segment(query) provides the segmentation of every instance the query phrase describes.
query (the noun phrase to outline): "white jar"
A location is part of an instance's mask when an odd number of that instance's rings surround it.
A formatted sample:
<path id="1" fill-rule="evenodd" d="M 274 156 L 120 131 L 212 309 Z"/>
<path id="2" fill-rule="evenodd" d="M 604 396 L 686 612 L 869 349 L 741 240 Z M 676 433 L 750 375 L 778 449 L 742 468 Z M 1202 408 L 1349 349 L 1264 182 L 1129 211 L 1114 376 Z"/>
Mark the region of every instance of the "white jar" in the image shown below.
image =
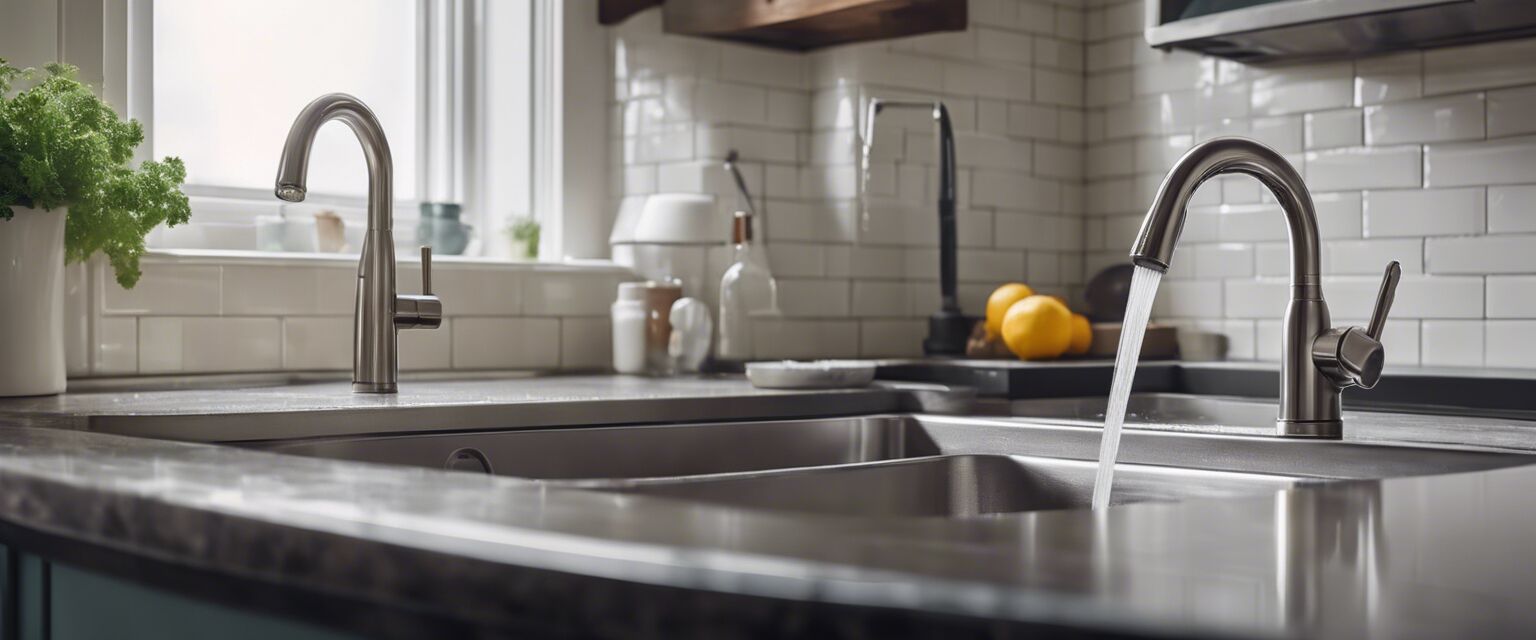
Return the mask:
<path id="1" fill-rule="evenodd" d="M 627 282 L 619 284 L 617 300 L 611 305 L 613 366 L 618 373 L 631 374 L 645 373 L 647 368 L 647 349 L 646 338 L 648 313 L 646 300 L 647 282 Z"/>

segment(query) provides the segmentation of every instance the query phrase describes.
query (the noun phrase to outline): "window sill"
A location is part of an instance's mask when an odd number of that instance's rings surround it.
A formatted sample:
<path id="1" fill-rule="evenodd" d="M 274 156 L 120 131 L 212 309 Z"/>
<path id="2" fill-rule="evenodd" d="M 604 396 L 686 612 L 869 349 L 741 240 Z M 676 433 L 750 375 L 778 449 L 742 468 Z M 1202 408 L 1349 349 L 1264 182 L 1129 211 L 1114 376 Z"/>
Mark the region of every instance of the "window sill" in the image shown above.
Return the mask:
<path id="1" fill-rule="evenodd" d="M 146 264 L 219 265 L 298 266 L 356 266 L 359 258 L 357 254 L 275 252 L 231 250 L 176 249 L 150 249 L 142 260 Z M 433 268 L 460 269 L 476 269 L 530 273 L 573 273 L 635 275 L 631 269 L 608 260 L 588 259 L 576 259 L 563 262 L 511 261 L 487 257 L 433 255 Z M 398 254 L 396 260 L 402 263 L 415 263 L 420 261 L 415 255 Z"/>

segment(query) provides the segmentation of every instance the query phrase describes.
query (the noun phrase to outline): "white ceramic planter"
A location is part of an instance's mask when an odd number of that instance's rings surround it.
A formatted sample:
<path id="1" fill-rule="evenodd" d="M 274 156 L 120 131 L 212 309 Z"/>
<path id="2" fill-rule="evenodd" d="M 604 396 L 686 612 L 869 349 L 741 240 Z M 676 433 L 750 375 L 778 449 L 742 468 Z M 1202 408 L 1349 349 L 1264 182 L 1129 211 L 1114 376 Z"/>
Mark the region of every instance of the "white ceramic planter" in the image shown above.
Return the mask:
<path id="1" fill-rule="evenodd" d="M 63 302 L 64 298 L 64 235 L 66 215 L 65 210 L 44 211 L 12 206 L 15 214 L 10 221 L 0 221 L 0 396 L 18 396 L 56 394 L 64 391 L 66 382 L 64 344 Z"/>

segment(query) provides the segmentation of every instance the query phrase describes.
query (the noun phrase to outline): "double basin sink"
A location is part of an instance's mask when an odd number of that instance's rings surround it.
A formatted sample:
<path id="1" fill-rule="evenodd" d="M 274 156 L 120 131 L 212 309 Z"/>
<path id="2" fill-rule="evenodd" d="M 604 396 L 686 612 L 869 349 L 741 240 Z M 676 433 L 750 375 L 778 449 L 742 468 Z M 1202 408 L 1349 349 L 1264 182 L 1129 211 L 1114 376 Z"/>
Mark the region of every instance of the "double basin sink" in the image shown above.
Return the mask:
<path id="1" fill-rule="evenodd" d="M 1003 415 L 991 417 L 898 414 L 755 422 L 695 423 L 329 438 L 251 443 L 244 446 L 297 455 L 511 476 L 569 488 L 643 495 L 752 509 L 862 517 L 973 517 L 1012 512 L 1088 508 L 1097 464 L 1103 398 L 1014 401 Z M 1536 458 L 1516 453 L 1347 441 L 1298 441 L 1265 436 L 1275 405 L 1258 401 L 1173 394 L 1133 394 L 1112 496 L 1115 504 L 1265 494 L 1303 484 L 1484 470 L 1536 462 Z M 1390 429 L 1400 414 L 1356 414 L 1350 426 L 1361 430 Z"/>

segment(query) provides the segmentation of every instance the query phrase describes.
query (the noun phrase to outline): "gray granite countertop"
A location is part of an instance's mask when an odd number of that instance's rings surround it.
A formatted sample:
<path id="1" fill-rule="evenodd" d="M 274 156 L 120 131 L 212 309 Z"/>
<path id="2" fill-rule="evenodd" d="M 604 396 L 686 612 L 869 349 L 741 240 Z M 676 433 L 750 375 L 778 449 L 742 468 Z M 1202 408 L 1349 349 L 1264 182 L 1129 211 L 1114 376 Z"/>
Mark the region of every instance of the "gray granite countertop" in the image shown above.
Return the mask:
<path id="1" fill-rule="evenodd" d="M 652 498 L 561 489 L 526 480 L 303 458 L 235 448 L 64 429 L 0 428 L 0 522 L 8 536 L 85 565 L 132 576 L 186 574 L 173 588 L 195 591 L 236 583 L 272 587 L 250 602 L 277 602 L 287 592 L 304 601 L 277 610 L 351 611 L 327 622 L 370 634 L 409 637 L 453 627 L 470 635 L 749 636 L 865 637 L 899 631 L 932 636 L 989 636 L 1044 628 L 1159 635 L 1354 637 L 1500 637 L 1536 629 L 1536 510 L 1529 507 L 1536 467 L 1392 480 L 1333 483 L 1263 497 L 1130 505 L 1101 512 L 1052 511 L 963 519 L 880 519 L 758 512 Z M 61 416 L 91 400 L 68 396 L 53 400 Z M 316 390 L 329 403 L 345 407 L 359 401 Z M 691 393 L 670 387 L 624 392 L 640 395 Z M 741 398 L 745 391 L 727 381 L 716 392 Z"/>

